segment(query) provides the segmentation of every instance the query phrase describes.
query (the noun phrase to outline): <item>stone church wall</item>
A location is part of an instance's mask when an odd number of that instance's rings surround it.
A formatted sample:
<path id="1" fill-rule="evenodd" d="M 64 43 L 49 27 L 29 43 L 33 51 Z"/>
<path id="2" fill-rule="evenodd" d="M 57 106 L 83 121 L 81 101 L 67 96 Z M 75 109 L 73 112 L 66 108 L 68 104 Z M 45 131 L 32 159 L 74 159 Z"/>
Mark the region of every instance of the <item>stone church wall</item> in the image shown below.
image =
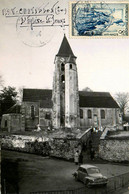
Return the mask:
<path id="1" fill-rule="evenodd" d="M 25 129 L 27 130 L 31 130 L 37 128 L 37 126 L 39 123 L 39 102 L 23 102 L 22 106 L 22 110 L 24 110 L 25 114 Z M 34 115 L 32 118 L 31 111 L 31 106 L 34 106 Z"/>
<path id="2" fill-rule="evenodd" d="M 39 111 L 39 123 L 40 127 L 45 126 L 46 127 L 47 126 L 51 127 L 52 123 L 52 109 L 48 108 L 40 108 Z"/>
<path id="3" fill-rule="evenodd" d="M 10 132 L 21 131 L 22 129 L 22 119 L 21 114 L 11 113 L 9 114 L 4 114 L 2 117 L 1 126 L 2 130 L 4 130 Z"/>
<path id="4" fill-rule="evenodd" d="M 83 110 L 83 118 L 80 118 L 80 126 L 82 127 L 86 126 L 89 127 L 93 126 L 95 127 L 99 127 L 104 126 L 102 127 L 109 125 L 115 125 L 120 123 L 119 110 L 120 109 L 110 108 L 79 108 Z M 105 118 L 102 119 L 100 114 L 101 110 L 104 110 L 105 114 Z M 91 110 L 91 118 L 88 118 L 88 110 Z"/>

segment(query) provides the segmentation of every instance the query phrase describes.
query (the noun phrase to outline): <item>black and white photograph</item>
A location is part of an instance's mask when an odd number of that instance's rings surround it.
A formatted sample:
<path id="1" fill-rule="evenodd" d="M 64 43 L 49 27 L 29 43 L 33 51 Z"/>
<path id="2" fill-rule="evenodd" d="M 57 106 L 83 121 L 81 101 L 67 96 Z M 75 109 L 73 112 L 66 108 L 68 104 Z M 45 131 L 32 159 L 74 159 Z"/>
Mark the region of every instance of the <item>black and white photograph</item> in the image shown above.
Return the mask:
<path id="1" fill-rule="evenodd" d="M 1 178 L 0 187 L 0 194 L 129 194 L 129 1 L 93 1 L 49 0 L 0 0 L 0 93 L 0 174 Z"/>

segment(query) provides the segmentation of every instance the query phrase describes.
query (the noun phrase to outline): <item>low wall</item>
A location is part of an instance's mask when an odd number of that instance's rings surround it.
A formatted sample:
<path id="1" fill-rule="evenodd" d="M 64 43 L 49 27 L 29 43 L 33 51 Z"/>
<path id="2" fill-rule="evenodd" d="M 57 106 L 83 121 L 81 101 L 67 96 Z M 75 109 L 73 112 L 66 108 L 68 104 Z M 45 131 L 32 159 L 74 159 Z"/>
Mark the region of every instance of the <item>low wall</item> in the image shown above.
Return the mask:
<path id="1" fill-rule="evenodd" d="M 50 150 L 49 141 L 48 143 L 48 138 L 39 138 L 41 137 L 37 138 L 32 136 L 25 136 L 14 135 L 10 136 L 6 136 L 2 137 L 1 141 L 1 145 L 2 149 L 7 149 L 11 150 L 24 152 L 37 154 L 44 155 L 44 156 L 49 155 Z"/>
<path id="2" fill-rule="evenodd" d="M 53 156 L 59 158 L 63 158 L 67 160 L 70 160 L 74 158 L 74 154 L 76 150 L 76 149 L 81 150 L 81 146 L 79 146 L 78 142 L 79 141 L 75 139 L 71 139 L 63 138 L 65 139 L 59 138 L 55 138 L 57 139 L 52 139 L 54 140 L 50 142 L 51 149 L 50 156 Z"/>
<path id="3" fill-rule="evenodd" d="M 75 151 L 78 149 L 79 150 L 81 150 L 81 146 L 78 144 L 78 140 L 75 138 L 70 139 L 68 138 L 53 138 L 51 139 L 43 137 L 41 138 L 42 137 L 37 138 L 33 136 L 11 135 L 13 136 L 6 136 L 2 137 L 2 144 L 1 142 L 2 149 L 7 149 L 11 150 L 24 152 L 38 154 L 45 156 L 50 156 L 60 158 L 67 160 L 73 160 Z"/>
<path id="4" fill-rule="evenodd" d="M 99 154 L 100 158 L 101 158 L 108 161 L 121 162 L 129 162 L 129 139 L 101 139 L 100 141 L 99 150 Z"/>

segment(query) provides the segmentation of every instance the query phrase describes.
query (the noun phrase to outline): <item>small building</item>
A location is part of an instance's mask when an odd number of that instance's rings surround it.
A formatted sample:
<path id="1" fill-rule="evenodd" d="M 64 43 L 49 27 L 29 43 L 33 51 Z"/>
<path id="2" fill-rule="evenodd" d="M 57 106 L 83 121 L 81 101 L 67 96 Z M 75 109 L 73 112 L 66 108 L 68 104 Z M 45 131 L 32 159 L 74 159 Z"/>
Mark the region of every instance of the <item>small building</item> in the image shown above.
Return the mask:
<path id="1" fill-rule="evenodd" d="M 6 114 L 2 115 L 2 117 L 1 126 L 2 130 L 6 131 L 11 132 L 21 131 L 22 129 L 22 116 L 20 111 L 21 107 L 21 106 L 16 104 L 10 108 L 7 112 Z"/>

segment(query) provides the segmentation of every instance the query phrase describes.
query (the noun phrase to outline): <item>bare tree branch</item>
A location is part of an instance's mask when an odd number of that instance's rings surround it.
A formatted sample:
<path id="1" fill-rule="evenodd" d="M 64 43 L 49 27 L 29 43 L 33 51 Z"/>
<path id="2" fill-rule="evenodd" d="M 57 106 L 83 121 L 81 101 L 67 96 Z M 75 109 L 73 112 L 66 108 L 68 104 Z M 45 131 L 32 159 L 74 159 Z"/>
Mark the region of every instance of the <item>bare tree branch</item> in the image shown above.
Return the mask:
<path id="1" fill-rule="evenodd" d="M 21 104 L 23 96 L 23 92 L 24 86 L 22 86 L 18 88 L 18 94 L 17 99 L 18 97 L 18 102 Z"/>
<path id="2" fill-rule="evenodd" d="M 86 87 L 82 89 L 82 91 L 93 92 L 93 90 L 92 90 L 88 87 Z"/>
<path id="3" fill-rule="evenodd" d="M 0 89 L 3 88 L 4 82 L 2 75 L 0 75 Z"/>
<path id="4" fill-rule="evenodd" d="M 123 115 L 123 119 L 124 118 L 126 110 L 129 108 L 128 106 L 129 98 L 129 93 L 119 92 L 120 93 L 116 93 L 115 98 L 120 107 L 120 110 Z"/>

